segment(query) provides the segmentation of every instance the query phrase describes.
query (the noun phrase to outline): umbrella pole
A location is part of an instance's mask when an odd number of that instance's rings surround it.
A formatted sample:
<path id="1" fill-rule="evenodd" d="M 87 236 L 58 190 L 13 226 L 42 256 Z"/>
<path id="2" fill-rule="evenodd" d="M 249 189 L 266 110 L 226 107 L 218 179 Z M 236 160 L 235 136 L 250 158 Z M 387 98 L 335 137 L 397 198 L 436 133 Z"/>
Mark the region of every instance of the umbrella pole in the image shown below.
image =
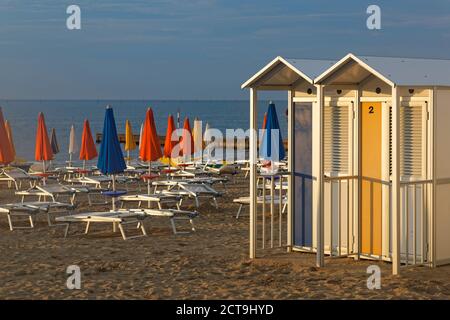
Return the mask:
<path id="1" fill-rule="evenodd" d="M 127 165 L 130 165 L 130 152 L 128 149 L 127 154 Z"/>
<path id="2" fill-rule="evenodd" d="M 43 175 L 44 173 L 43 178 L 43 184 L 45 187 L 46 183 L 46 179 L 45 175 L 46 171 L 45 166 L 45 160 L 42 161 L 43 165 Z"/>
<path id="3" fill-rule="evenodd" d="M 149 167 L 148 172 L 149 176 L 147 180 L 148 188 L 148 195 L 152 194 L 151 193 L 151 181 L 150 183 L 151 177 L 151 161 L 149 161 Z M 148 201 L 148 208 L 151 208 L 151 203 L 152 202 Z"/>
<path id="4" fill-rule="evenodd" d="M 69 153 L 69 167 L 72 167 L 72 153 Z"/>
<path id="5" fill-rule="evenodd" d="M 112 187 L 113 191 L 116 191 L 115 180 L 115 176 L 113 173 L 112 178 Z M 115 197 L 114 196 L 110 198 L 112 198 L 112 210 L 115 211 L 116 211 L 115 201 Z"/>

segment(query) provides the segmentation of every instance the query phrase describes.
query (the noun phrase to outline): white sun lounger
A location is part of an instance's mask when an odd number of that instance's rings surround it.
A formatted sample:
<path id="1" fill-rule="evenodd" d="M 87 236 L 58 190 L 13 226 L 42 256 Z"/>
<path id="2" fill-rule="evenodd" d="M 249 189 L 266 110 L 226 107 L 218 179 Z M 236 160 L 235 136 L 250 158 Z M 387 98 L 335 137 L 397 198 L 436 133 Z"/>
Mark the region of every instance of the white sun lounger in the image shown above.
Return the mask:
<path id="1" fill-rule="evenodd" d="M 76 214 L 56 218 L 56 221 L 66 224 L 66 227 L 64 237 L 67 237 L 71 223 L 86 223 L 85 234 L 88 234 L 91 223 L 111 223 L 113 226 L 113 232 L 116 232 L 116 226 L 118 226 L 124 240 L 147 236 L 146 231 L 142 222 L 147 216 L 142 212 L 132 212 L 127 210 L 128 211 L 93 212 Z M 137 226 L 143 234 L 129 237 L 126 234 L 124 227 L 130 224 L 137 224 Z"/>
<path id="2" fill-rule="evenodd" d="M 165 194 L 178 195 L 194 199 L 196 207 L 199 207 L 199 198 L 208 198 L 213 200 L 214 205 L 218 210 L 218 206 L 217 199 L 219 197 L 223 194 L 215 190 L 211 187 L 203 183 L 197 184 L 181 183 L 177 183 L 171 187 L 167 190 L 160 191 Z"/>
<path id="3" fill-rule="evenodd" d="M 26 181 L 29 182 L 31 188 L 32 187 L 36 184 L 36 182 L 40 180 L 40 177 L 31 175 L 19 168 L 12 167 L 8 167 L 3 169 L 2 169 L 0 173 L 0 181 L 7 181 L 8 183 L 9 188 L 13 182 L 14 183 L 16 190 L 20 190 L 21 186 L 22 186 L 22 182 Z"/>
<path id="4" fill-rule="evenodd" d="M 50 214 L 72 212 L 75 207 L 70 204 L 58 202 L 26 202 L 24 203 L 14 203 L 2 205 L 0 207 L 0 213 L 6 213 L 7 215 L 9 227 L 12 232 L 15 229 L 27 229 L 34 228 L 34 217 L 36 214 L 43 213 L 47 214 L 47 222 L 49 226 L 56 226 L 51 221 Z M 13 217 L 24 217 L 28 217 L 29 226 L 13 226 Z"/>
<path id="5" fill-rule="evenodd" d="M 138 207 L 141 207 L 142 202 L 150 204 L 154 202 L 157 203 L 159 209 L 162 209 L 162 204 L 175 204 L 179 210 L 179 205 L 181 198 L 181 196 L 167 194 L 159 193 L 155 193 L 153 194 L 148 194 L 126 195 L 122 196 L 117 199 L 121 202 L 122 207 L 127 202 L 138 202 Z"/>
<path id="6" fill-rule="evenodd" d="M 233 202 L 239 204 L 239 208 L 236 215 L 236 219 L 238 219 L 242 211 L 243 206 L 246 205 L 244 206 L 250 205 L 250 197 L 241 197 L 234 199 Z M 282 201 L 282 206 L 283 204 L 282 212 L 284 213 L 286 209 L 287 205 L 287 198 L 283 196 Z M 265 197 L 266 201 L 265 202 L 267 206 L 270 206 L 271 200 L 270 194 Z M 274 196 L 274 205 L 275 205 L 279 206 L 280 202 L 278 196 Z M 263 204 L 263 198 L 262 196 L 258 196 L 257 201 L 258 204 Z"/>
<path id="7" fill-rule="evenodd" d="M 24 202 L 26 196 L 33 196 L 38 197 L 38 201 L 45 200 L 47 196 L 54 202 L 56 202 L 60 196 L 68 196 L 72 205 L 74 203 L 75 197 L 78 193 L 84 193 L 89 194 L 89 189 L 82 187 L 77 187 L 67 186 L 59 184 L 52 184 L 50 185 L 41 186 L 37 185 L 27 190 L 23 191 L 17 191 L 15 194 L 21 196 L 21 201 Z"/>
<path id="8" fill-rule="evenodd" d="M 176 224 L 177 221 L 189 221 L 191 227 L 191 231 L 195 232 L 195 228 L 193 220 L 194 218 L 198 217 L 198 212 L 194 211 L 190 211 L 175 209 L 126 209 L 126 211 L 135 212 L 141 212 L 150 217 L 165 217 L 169 218 L 173 233 L 174 235 L 181 234 L 186 234 L 191 232 L 185 231 L 178 231 Z"/>
<path id="9" fill-rule="evenodd" d="M 87 186 L 87 185 L 91 185 L 99 189 L 103 188 L 103 186 L 110 188 L 112 184 L 112 178 L 108 176 L 100 175 L 96 176 L 85 176 L 67 180 L 67 182 L 72 183 L 76 183 Z M 137 179 L 132 177 L 126 176 L 116 176 L 115 178 L 117 183 L 125 183 L 133 181 L 136 181 Z"/>

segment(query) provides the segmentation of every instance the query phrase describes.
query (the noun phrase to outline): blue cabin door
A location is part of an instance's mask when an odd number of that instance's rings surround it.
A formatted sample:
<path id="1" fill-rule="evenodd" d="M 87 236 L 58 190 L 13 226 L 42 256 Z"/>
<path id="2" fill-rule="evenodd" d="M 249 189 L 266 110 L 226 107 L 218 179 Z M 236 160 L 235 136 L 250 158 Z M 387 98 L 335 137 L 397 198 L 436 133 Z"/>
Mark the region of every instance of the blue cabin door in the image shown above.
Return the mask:
<path id="1" fill-rule="evenodd" d="M 294 245 L 301 247 L 312 247 L 312 103 L 295 103 L 294 122 L 294 178 L 294 217 L 293 221 L 294 227 Z"/>

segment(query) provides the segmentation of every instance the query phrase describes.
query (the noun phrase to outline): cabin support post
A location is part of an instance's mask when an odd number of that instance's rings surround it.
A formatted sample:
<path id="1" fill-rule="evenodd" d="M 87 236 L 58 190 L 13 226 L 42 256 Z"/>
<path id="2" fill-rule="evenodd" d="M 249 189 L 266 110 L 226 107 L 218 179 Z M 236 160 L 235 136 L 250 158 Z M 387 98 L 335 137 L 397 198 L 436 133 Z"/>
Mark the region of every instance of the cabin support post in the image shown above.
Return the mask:
<path id="1" fill-rule="evenodd" d="M 400 204 L 401 200 L 400 195 L 400 112 L 399 89 L 395 84 L 392 88 L 392 214 L 392 271 L 393 275 L 399 274 L 400 264 Z"/>
<path id="2" fill-rule="evenodd" d="M 257 144 L 258 146 L 257 137 L 257 90 L 254 88 L 250 88 L 250 144 L 249 148 L 250 174 L 250 230 L 249 234 L 250 252 L 249 251 L 250 260 L 256 258 L 256 224 L 257 202 Z"/>
<path id="3" fill-rule="evenodd" d="M 324 125 L 324 85 L 317 85 L 317 106 L 319 114 L 319 167 L 317 179 L 317 201 L 316 212 L 317 220 L 316 224 L 317 242 L 316 265 L 318 267 L 324 267 L 324 193 Z"/>
<path id="4" fill-rule="evenodd" d="M 294 90 L 288 90 L 288 179 L 287 202 L 288 206 L 287 223 L 287 251 L 290 252 L 292 251 L 293 241 L 293 230 L 294 198 L 294 157 L 294 120 L 295 112 L 294 108 L 295 104 L 293 102 Z"/>

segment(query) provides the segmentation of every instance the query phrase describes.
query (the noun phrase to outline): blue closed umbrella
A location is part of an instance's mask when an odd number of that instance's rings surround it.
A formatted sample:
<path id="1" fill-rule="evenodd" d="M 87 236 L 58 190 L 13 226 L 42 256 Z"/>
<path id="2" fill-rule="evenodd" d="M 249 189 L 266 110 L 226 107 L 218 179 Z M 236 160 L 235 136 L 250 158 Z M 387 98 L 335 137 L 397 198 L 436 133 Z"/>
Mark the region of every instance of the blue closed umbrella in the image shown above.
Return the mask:
<path id="1" fill-rule="evenodd" d="M 115 192 L 115 174 L 124 172 L 126 166 L 118 137 L 114 116 L 112 108 L 107 105 L 104 122 L 103 135 L 97 165 L 98 169 L 104 174 L 109 174 L 114 176 L 112 177 L 113 183 L 113 192 L 107 192 L 104 194 L 113 197 L 113 210 L 115 210 L 115 203 L 114 198 L 123 194 L 123 192 Z"/>
<path id="2" fill-rule="evenodd" d="M 278 161 L 282 160 L 285 156 L 285 151 L 284 147 L 277 115 L 275 105 L 271 100 L 268 107 L 266 128 L 265 128 L 260 149 L 260 157 L 266 160 L 274 161 Z M 278 141 L 274 141 L 272 140 L 277 139 L 278 134 Z"/>

